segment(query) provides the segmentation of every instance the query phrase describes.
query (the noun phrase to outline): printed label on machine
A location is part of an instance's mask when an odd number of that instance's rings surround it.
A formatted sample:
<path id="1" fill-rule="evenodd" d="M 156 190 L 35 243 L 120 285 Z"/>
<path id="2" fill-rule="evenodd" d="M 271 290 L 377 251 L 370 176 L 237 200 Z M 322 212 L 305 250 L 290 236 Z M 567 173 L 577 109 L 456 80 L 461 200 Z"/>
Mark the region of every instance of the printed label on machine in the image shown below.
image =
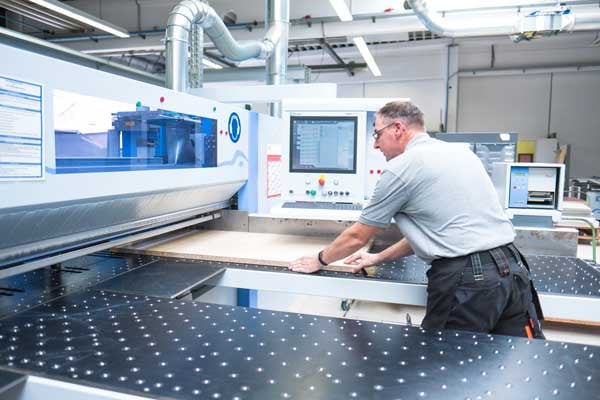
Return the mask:
<path id="1" fill-rule="evenodd" d="M 281 180 L 282 174 L 282 162 L 281 145 L 268 144 L 267 147 L 267 198 L 272 198 L 281 196 L 281 190 L 282 184 Z"/>
<path id="2" fill-rule="evenodd" d="M 43 179 L 44 170 L 43 165 L 42 109 L 42 85 L 26 82 L 5 77 L 0 77 L 0 180 L 16 180 Z"/>

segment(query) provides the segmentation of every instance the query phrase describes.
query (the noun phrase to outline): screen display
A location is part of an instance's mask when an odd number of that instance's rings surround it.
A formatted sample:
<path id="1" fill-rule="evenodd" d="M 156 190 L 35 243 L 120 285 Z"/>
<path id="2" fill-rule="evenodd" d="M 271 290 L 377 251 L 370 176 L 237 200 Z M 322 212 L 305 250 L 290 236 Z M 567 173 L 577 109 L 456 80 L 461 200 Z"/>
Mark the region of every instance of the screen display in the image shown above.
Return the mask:
<path id="1" fill-rule="evenodd" d="M 356 173 L 357 142 L 357 117 L 308 117 L 292 116 L 290 120 L 290 172 L 335 173 Z"/>

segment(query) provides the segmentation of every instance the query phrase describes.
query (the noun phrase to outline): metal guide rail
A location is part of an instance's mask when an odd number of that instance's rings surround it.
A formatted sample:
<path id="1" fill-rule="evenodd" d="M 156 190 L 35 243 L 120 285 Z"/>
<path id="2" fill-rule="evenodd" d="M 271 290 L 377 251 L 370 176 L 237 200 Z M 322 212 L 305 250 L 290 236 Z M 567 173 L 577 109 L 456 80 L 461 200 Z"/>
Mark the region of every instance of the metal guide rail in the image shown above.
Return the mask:
<path id="1" fill-rule="evenodd" d="M 339 399 L 356 398 L 379 399 L 406 398 L 507 398 L 514 399 L 555 398 L 559 399 L 594 398 L 600 393 L 600 347 L 451 331 L 429 332 L 413 327 L 260 310 L 87 290 L 63 297 L 0 321 L 0 366 L 14 372 L 25 373 L 154 398 L 199 399 L 283 399 L 306 398 Z"/>

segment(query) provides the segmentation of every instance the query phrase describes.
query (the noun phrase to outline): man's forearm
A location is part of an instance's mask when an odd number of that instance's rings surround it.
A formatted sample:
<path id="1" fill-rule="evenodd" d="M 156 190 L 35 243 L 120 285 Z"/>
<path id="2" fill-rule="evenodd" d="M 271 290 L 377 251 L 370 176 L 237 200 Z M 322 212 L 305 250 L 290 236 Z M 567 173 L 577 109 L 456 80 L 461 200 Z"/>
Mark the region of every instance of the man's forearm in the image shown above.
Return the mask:
<path id="1" fill-rule="evenodd" d="M 394 260 L 414 254 L 412 249 L 406 238 L 400 239 L 400 241 L 378 253 L 378 263 Z"/>
<path id="2" fill-rule="evenodd" d="M 340 259 L 344 258 L 352 254 L 368 243 L 368 242 L 380 228 L 372 227 L 358 223 L 357 223 L 352 226 L 340 234 L 328 247 L 324 249 L 321 255 L 323 260 L 328 264 Z"/>

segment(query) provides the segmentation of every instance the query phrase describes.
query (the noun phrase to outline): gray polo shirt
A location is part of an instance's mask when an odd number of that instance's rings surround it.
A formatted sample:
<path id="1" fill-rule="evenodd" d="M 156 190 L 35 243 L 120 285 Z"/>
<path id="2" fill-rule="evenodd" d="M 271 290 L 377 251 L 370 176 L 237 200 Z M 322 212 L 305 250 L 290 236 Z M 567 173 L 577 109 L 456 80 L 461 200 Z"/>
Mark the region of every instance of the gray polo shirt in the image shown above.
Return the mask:
<path id="1" fill-rule="evenodd" d="M 404 153 L 389 160 L 375 188 L 372 198 L 361 214 L 359 221 L 367 225 L 385 228 L 394 220 L 417 256 L 428 262 L 438 258 L 457 257 L 507 244 L 513 241 L 515 234 L 510 220 L 505 216 L 492 183 L 481 162 L 474 153 L 464 146 L 444 142 L 430 138 L 428 134 L 424 133 L 416 136 L 408 143 Z"/>

